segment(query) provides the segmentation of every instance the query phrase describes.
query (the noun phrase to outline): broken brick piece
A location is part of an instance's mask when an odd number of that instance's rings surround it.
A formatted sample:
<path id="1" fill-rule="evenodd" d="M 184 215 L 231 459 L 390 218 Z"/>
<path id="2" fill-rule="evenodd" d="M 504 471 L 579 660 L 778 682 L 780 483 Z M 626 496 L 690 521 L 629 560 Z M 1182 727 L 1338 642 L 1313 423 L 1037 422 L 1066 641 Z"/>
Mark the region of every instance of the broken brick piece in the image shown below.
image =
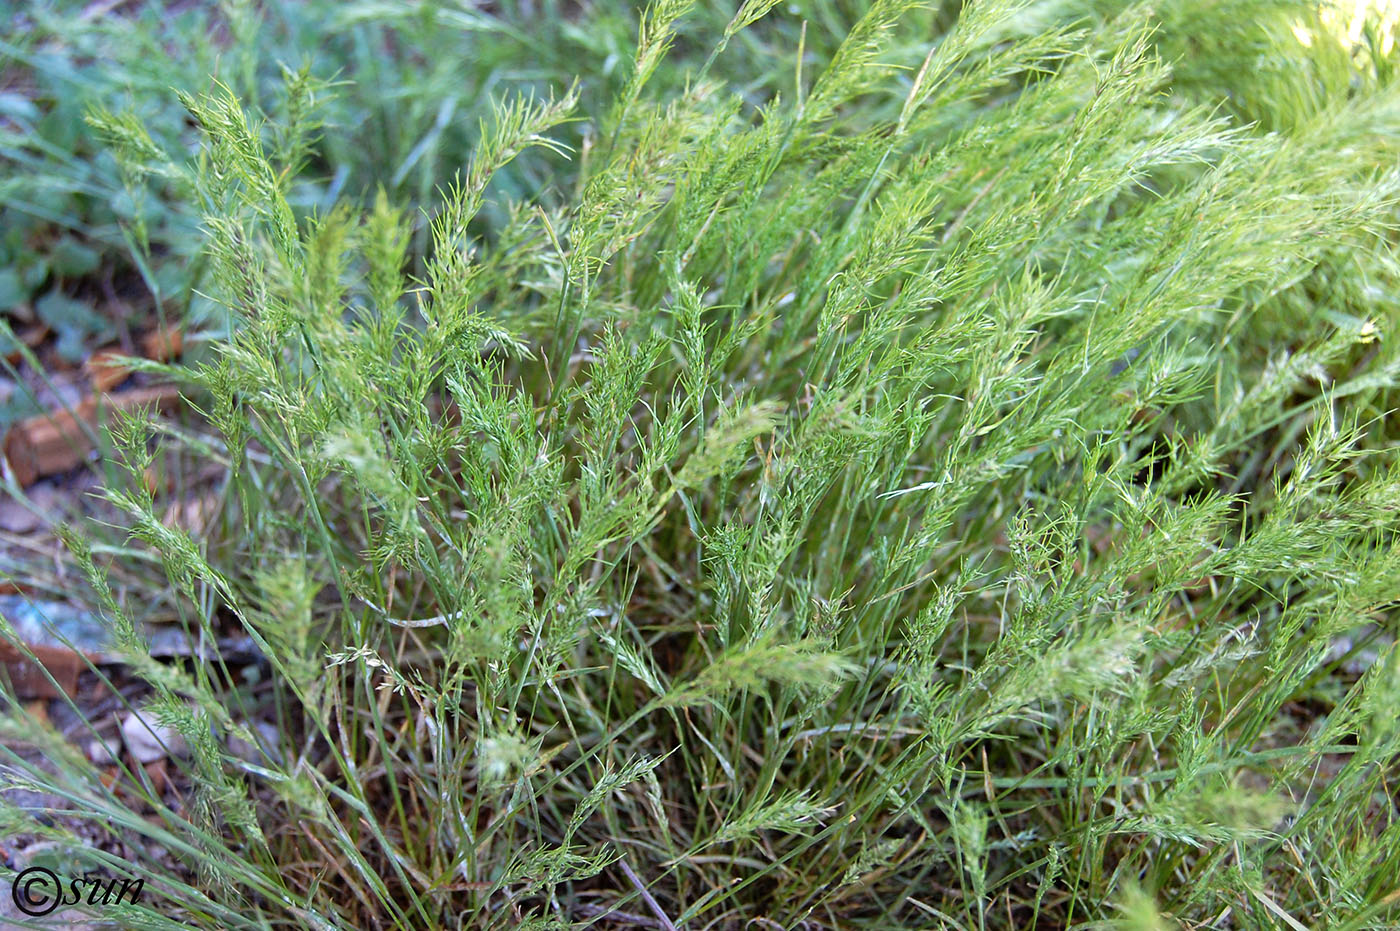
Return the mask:
<path id="1" fill-rule="evenodd" d="M 87 666 L 78 653 L 65 648 L 33 644 L 29 645 L 33 659 L 8 643 L 0 642 L 0 663 L 6 667 L 15 696 L 24 699 L 37 699 L 56 698 L 65 693 L 71 697 L 76 693 L 79 672 Z"/>
<path id="2" fill-rule="evenodd" d="M 66 471 L 80 465 L 92 448 L 90 432 L 97 424 L 100 411 L 108 409 L 128 410 L 149 406 L 164 410 L 173 406 L 180 396 L 175 386 L 158 386 L 101 396 L 84 400 L 72 412 L 61 410 L 29 418 L 13 426 L 5 438 L 4 454 L 21 486 L 28 486 L 41 477 Z"/>

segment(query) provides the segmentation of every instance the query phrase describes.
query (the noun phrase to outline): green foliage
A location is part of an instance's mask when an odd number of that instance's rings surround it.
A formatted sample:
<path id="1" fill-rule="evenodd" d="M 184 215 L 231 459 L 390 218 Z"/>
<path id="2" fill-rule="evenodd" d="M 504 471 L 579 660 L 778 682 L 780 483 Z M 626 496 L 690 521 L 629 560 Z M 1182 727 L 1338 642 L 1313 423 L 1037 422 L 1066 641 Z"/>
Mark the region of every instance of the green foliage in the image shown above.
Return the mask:
<path id="1" fill-rule="evenodd" d="M 460 172 L 415 227 L 400 179 L 383 178 L 371 206 L 304 202 L 289 179 L 338 129 L 301 102 L 263 124 L 238 79 L 181 95 L 205 140 L 194 166 L 147 163 L 202 211 L 212 283 L 229 325 L 207 360 L 172 368 L 220 438 L 162 442 L 226 467 L 225 521 L 203 540 L 161 521 L 144 480 L 151 445 L 137 422 L 117 435 L 132 481 L 107 493 L 130 517 L 131 543 L 106 567 L 74 536 L 76 557 L 164 722 L 186 739 L 196 797 L 175 803 L 130 771 L 151 820 L 77 755 L 54 749 L 56 775 L 12 752 L 8 779 L 71 799 L 71 815 L 131 851 L 111 863 L 163 890 L 142 927 L 566 927 L 644 914 L 673 927 L 1162 927 L 1207 925 L 1228 911 L 1234 927 L 1385 928 L 1400 920 L 1400 837 L 1388 788 L 1400 767 L 1394 603 L 1400 598 L 1393 410 L 1400 381 L 1394 334 L 1397 104 L 1393 44 L 1333 37 L 1317 10 L 1293 4 L 1122 6 L 982 0 L 954 10 L 874 1 L 849 20 L 814 2 L 805 30 L 776 4 L 747 3 L 729 20 L 659 0 L 641 15 L 617 76 L 510 96 L 490 107 Z M 281 743 L 252 764 L 223 749 L 256 711 L 255 693 L 221 662 L 169 667 L 151 660 L 106 574 L 136 560 L 159 561 L 183 622 L 210 637 L 235 622 L 265 654 Z M 100 112 L 91 123 L 128 151 L 145 151 L 142 124 Z M 536 170 L 572 152 L 563 180 L 522 197 Z M 316 97 L 315 70 L 285 72 L 288 100 Z M 423 22 L 487 20 L 474 8 L 421 7 Z M 1201 47 L 1187 35 L 1199 13 L 1231 23 Z M 745 41 L 773 50 L 757 77 L 736 61 Z M 4 728 L 63 741 L 14 707 Z M 546 28 L 568 36 L 592 22 L 560 15 Z M 1265 41 L 1278 67 L 1241 68 Z"/>
<path id="2" fill-rule="evenodd" d="M 77 0 L 44 0 L 15 9 L 0 44 L 0 311 L 30 302 L 52 287 L 102 305 L 105 295 L 86 281 L 97 265 L 75 271 L 63 258 L 76 249 L 101 261 L 124 301 L 152 301 L 163 311 L 210 323 L 198 229 L 203 214 L 189 190 L 163 168 L 197 151 L 203 141 L 175 92 L 202 95 L 220 81 L 249 109 L 283 193 L 302 215 L 345 199 L 367 203 L 380 186 L 396 201 L 429 204 L 481 140 L 476 120 L 491 95 L 543 93 L 583 76 L 591 112 L 599 112 L 627 87 L 634 93 L 647 78 L 675 90 L 689 77 L 695 47 L 674 52 L 669 62 L 662 20 L 648 21 L 654 42 L 641 71 L 625 68 L 628 44 L 637 34 L 636 14 L 623 8 L 590 10 L 583 21 L 568 3 L 553 1 L 494 4 L 491 10 L 459 3 L 314 0 L 305 3 L 262 5 L 234 0 L 213 4 L 120 3 L 109 9 Z M 559 158 L 532 158 L 494 175 L 495 188 L 514 199 L 537 193 L 555 201 L 572 186 L 572 168 Z M 750 83 L 770 78 L 766 63 L 754 68 L 732 55 L 726 62 L 736 81 Z M 845 16 L 831 7 L 822 8 L 829 32 L 813 44 L 819 49 L 839 43 Z M 769 4 L 748 4 L 728 26 L 730 36 L 763 17 Z M 716 33 L 726 21 L 717 11 L 694 13 Z M 426 249 L 426 229 L 414 227 L 418 253 Z M 496 204 L 485 205 L 496 227 L 504 220 Z M 793 20 L 774 31 L 786 37 L 799 27 Z"/>

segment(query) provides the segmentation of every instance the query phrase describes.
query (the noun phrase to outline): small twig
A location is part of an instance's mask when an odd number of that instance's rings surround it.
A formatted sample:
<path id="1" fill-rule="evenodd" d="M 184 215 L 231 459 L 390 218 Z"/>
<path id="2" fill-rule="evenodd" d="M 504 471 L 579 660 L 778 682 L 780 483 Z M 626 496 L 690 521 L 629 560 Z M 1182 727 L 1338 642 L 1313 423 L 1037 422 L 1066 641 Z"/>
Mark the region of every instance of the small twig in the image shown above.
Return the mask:
<path id="1" fill-rule="evenodd" d="M 425 628 L 444 625 L 450 620 L 464 616 L 465 612 L 460 611 L 421 619 L 401 619 L 392 617 L 383 609 L 361 598 L 360 600 L 381 616 L 389 625 L 405 628 Z"/>
<path id="2" fill-rule="evenodd" d="M 100 2 L 93 3 L 80 14 L 79 21 L 85 23 L 105 16 L 125 4 L 127 0 L 100 0 Z"/>
<path id="3" fill-rule="evenodd" d="M 609 918 L 629 922 L 635 925 L 651 928 L 662 928 L 660 922 L 648 917 L 612 908 L 585 903 L 573 906 L 577 910 L 583 912 L 590 918 Z"/>
<path id="4" fill-rule="evenodd" d="M 641 896 L 643 900 L 658 920 L 663 931 L 677 931 L 676 927 L 666 915 L 658 903 L 624 859 L 618 861 L 618 865 Z"/>
<path id="5" fill-rule="evenodd" d="M 385 615 L 384 618 L 387 623 L 393 626 L 405 628 L 425 628 L 445 625 L 449 619 L 460 616 L 460 612 L 449 615 L 442 615 L 421 619 L 399 619 Z"/>

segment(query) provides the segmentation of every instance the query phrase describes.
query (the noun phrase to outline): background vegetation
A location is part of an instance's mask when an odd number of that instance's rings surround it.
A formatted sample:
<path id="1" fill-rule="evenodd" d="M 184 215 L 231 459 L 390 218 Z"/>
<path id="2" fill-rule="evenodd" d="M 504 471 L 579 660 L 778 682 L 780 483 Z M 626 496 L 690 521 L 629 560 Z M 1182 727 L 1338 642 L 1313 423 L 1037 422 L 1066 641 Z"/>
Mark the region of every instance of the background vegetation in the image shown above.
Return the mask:
<path id="1" fill-rule="evenodd" d="M 134 927 L 1389 928 L 1400 919 L 1400 830 L 1392 788 L 1400 765 L 1396 401 L 1396 18 L 1391 8 L 1266 1 L 743 3 L 732 16 L 681 0 L 659 0 L 642 11 L 609 4 L 41 4 L 13 15 L 3 42 L 3 299 L 38 315 L 81 304 L 74 352 L 101 338 L 103 281 L 135 312 L 183 322 L 195 335 L 181 364 L 132 363 L 183 387 L 185 418 L 119 418 L 102 463 L 109 522 L 59 528 L 86 589 L 67 595 L 99 612 L 124 664 L 92 669 L 183 746 L 162 780 L 120 750 L 105 769 L 27 705 L 7 703 L 4 783 L 60 802 L 2 804 L 8 831 L 42 838 L 57 869 L 146 876 L 148 899 L 99 914 Z M 196 532 L 169 517 L 151 475 L 217 472 L 216 515 Z M 175 624 L 205 661 L 153 659 L 149 631 Z M 212 655 L 230 632 L 252 638 L 260 663 Z M 45 568 L 14 570 L 25 590 L 51 589 Z"/>

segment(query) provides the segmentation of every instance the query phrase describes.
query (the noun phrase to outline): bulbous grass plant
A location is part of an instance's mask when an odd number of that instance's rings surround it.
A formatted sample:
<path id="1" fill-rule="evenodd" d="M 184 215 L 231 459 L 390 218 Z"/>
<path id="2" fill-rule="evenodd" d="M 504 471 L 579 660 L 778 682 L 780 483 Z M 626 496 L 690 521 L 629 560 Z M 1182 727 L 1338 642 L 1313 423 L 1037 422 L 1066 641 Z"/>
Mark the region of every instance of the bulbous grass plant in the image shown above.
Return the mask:
<path id="1" fill-rule="evenodd" d="M 642 13 L 630 81 L 602 112 L 580 112 L 575 89 L 495 105 L 458 180 L 423 208 L 432 248 L 413 266 L 414 212 L 387 200 L 299 217 L 287 201 L 287 175 L 232 91 L 184 96 L 208 143 L 182 176 L 199 198 L 230 335 L 201 363 L 143 368 L 179 380 L 208 430 L 124 421 L 114 438 L 133 479 L 105 493 L 129 515 L 130 546 L 96 548 L 77 530 L 68 539 L 105 618 L 163 721 L 186 739 L 192 793 L 174 799 L 133 767 L 115 787 L 56 733 L 11 707 L 4 728 L 47 749 L 48 768 L 10 751 L 5 780 L 67 799 L 64 815 L 127 845 L 121 856 L 8 803 L 10 829 L 48 834 L 74 865 L 146 877 L 147 899 L 100 914 L 135 927 L 1165 928 L 1391 927 L 1400 917 L 1400 832 L 1390 791 L 1400 759 L 1400 656 L 1393 645 L 1399 472 L 1389 417 L 1400 372 L 1394 337 L 1397 100 L 1389 45 L 1346 46 L 1304 5 L 1257 2 L 1199 51 L 1182 24 L 1217 8 L 1187 0 L 1151 7 L 978 0 L 954 12 L 875 0 L 830 57 L 787 48 L 779 92 L 747 100 L 724 82 L 727 46 L 785 11 L 750 0 L 719 35 L 686 35 L 688 1 L 659 0 Z M 108 584 L 116 564 L 157 559 L 173 611 L 207 639 L 235 624 L 267 657 L 269 688 L 256 692 L 227 663 L 164 664 L 147 656 L 135 593 Z M 170 449 L 226 467 L 224 522 L 204 539 L 162 522 L 143 476 Z M 540 145 L 572 158 L 573 188 L 507 206 L 500 226 L 476 223 L 500 169 Z M 670 46 L 682 40 L 716 49 L 680 90 L 649 86 Z M 269 708 L 281 740 L 251 764 L 226 748 Z M 95 114 L 127 159 L 146 159 L 137 125 Z M 1258 53 L 1272 66 L 1241 74 L 1221 65 Z"/>

